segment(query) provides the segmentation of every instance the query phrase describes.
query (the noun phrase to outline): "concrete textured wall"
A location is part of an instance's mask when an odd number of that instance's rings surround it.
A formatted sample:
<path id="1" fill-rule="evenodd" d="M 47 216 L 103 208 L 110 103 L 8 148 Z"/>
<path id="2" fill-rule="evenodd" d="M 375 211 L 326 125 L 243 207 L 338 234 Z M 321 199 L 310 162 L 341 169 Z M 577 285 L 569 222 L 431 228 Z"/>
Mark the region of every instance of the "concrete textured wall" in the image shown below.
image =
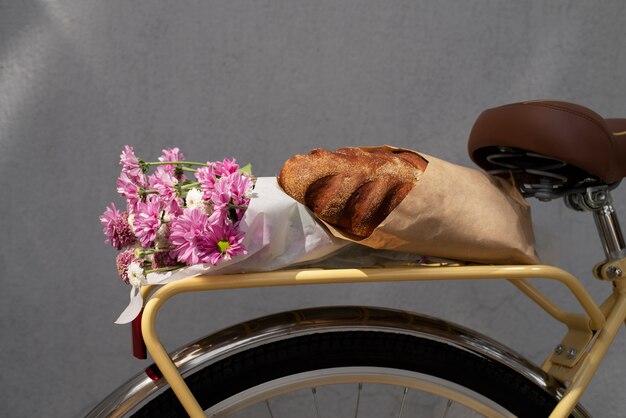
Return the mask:
<path id="1" fill-rule="evenodd" d="M 202 160 L 234 156 L 253 165 L 257 175 L 275 175 L 285 159 L 316 147 L 389 144 L 415 149 L 471 167 L 466 151 L 467 136 L 475 118 L 485 108 L 525 99 L 554 98 L 581 103 L 608 117 L 626 117 L 626 24 L 626 3 L 621 0 L 605 1 L 356 1 L 190 1 L 0 0 L 0 225 L 3 237 L 0 249 L 0 410 L 3 416 L 80 416 L 127 378 L 147 365 L 131 358 L 129 328 L 112 324 L 127 302 L 128 288 L 116 279 L 113 249 L 104 245 L 98 217 L 114 196 L 118 156 L 124 144 L 132 144 L 140 156 L 155 158 L 163 147 L 178 146 L 189 156 Z M 210 331 L 244 319 L 294 307 L 346 303 L 395 306 L 439 316 L 467 325 L 499 339 L 538 363 L 560 339 L 564 331 L 507 284 L 473 282 L 345 286 L 231 291 L 175 299 L 161 314 L 160 332 L 170 350 Z M 590 215 L 568 211 L 561 202 L 532 203 L 538 245 L 543 261 L 565 268 L 583 279 L 597 299 L 610 290 L 590 277 L 590 268 L 603 257 Z M 626 407 L 623 392 L 626 339 L 621 334 L 582 401 L 598 417 L 621 417 Z M 575 303 L 559 286 L 544 286 L 554 299 L 569 307 Z M 617 209 L 626 207 L 626 194 L 620 189 L 615 194 Z"/>

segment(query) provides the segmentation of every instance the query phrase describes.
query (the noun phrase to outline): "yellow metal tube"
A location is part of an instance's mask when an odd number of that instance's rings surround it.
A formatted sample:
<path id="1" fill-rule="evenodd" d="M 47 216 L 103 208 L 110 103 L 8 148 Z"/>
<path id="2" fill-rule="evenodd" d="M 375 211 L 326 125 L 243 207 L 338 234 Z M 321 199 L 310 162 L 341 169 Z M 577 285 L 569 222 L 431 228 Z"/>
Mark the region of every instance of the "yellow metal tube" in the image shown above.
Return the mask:
<path id="1" fill-rule="evenodd" d="M 156 332 L 156 318 L 159 308 L 169 297 L 161 298 L 155 293 L 145 305 L 142 320 L 142 331 L 145 343 L 148 350 L 155 363 L 190 417 L 195 418 L 204 418 L 205 414 L 195 398 L 158 338 Z"/>
<path id="2" fill-rule="evenodd" d="M 626 316 L 626 292 L 621 290 L 616 298 L 613 309 L 607 319 L 605 327 L 601 330 L 595 343 L 585 358 L 578 372 L 570 384 L 564 396 L 550 416 L 550 418 L 561 418 L 569 416 L 569 415 L 577 403 L 590 382 L 605 355 L 613 341 Z"/>
<path id="3" fill-rule="evenodd" d="M 163 295 L 167 293 L 172 295 L 192 291 L 261 287 L 278 286 L 288 286 L 312 284 L 376 282 L 397 281 L 450 280 L 499 279 L 519 280 L 526 279 L 546 279 L 559 281 L 570 290 L 589 316 L 591 329 L 600 329 L 604 323 L 604 315 L 580 282 L 570 274 L 556 267 L 539 265 L 521 265 L 519 266 L 476 266 L 407 268 L 351 269 L 330 269 L 285 270 L 263 273 L 256 273 L 225 275 L 198 276 L 171 283 L 157 290 L 155 294 Z"/>
<path id="4" fill-rule="evenodd" d="M 521 266 L 471 266 L 449 267 L 415 267 L 359 269 L 332 269 L 284 270 L 271 272 L 225 275 L 198 276 L 170 283 L 160 288 L 153 294 L 145 305 L 142 323 L 142 330 L 147 348 L 156 364 L 189 415 L 193 417 L 204 417 L 203 412 L 157 337 L 156 330 L 156 316 L 162 304 L 174 295 L 187 292 L 226 289 L 278 286 L 310 285 L 317 284 L 403 281 L 442 280 L 508 279 L 513 281 L 535 278 L 556 280 L 564 284 L 574 295 L 588 315 L 589 326 L 595 330 L 602 328 L 605 319 L 603 314 L 580 282 L 568 273 L 555 267 L 538 265 Z M 540 306 L 546 306 L 559 316 L 561 315 L 542 300 Z"/>
<path id="5" fill-rule="evenodd" d="M 524 279 L 520 279 L 518 280 L 510 280 L 510 282 L 537 304 L 556 320 L 563 323 L 569 327 L 567 328 L 580 329 L 589 329 L 589 319 L 582 315 L 562 310 L 560 307 Z"/>
<path id="6" fill-rule="evenodd" d="M 600 306 L 601 311 L 602 311 L 606 318 L 609 314 L 612 310 L 619 293 L 617 292 L 613 292 L 607 298 Z"/>
<path id="7" fill-rule="evenodd" d="M 143 300 L 147 300 L 147 299 L 150 294 L 155 288 L 157 286 L 153 285 L 146 285 L 141 288 L 141 292 Z"/>

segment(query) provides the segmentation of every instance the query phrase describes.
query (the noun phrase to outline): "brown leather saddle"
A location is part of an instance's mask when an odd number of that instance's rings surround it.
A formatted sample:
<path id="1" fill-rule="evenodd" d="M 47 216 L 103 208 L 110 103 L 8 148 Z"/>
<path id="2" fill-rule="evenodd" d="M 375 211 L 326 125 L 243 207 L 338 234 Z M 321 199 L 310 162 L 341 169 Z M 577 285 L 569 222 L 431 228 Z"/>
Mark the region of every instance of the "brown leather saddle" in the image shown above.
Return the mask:
<path id="1" fill-rule="evenodd" d="M 513 175 L 523 193 L 528 196 L 540 195 L 557 197 L 569 193 L 574 189 L 604 184 L 616 186 L 626 174 L 626 119 L 606 119 L 590 109 L 577 104 L 560 101 L 540 100 L 509 104 L 489 109 L 481 113 L 471 131 L 468 147 L 470 156 L 475 163 L 492 174 L 509 177 Z"/>

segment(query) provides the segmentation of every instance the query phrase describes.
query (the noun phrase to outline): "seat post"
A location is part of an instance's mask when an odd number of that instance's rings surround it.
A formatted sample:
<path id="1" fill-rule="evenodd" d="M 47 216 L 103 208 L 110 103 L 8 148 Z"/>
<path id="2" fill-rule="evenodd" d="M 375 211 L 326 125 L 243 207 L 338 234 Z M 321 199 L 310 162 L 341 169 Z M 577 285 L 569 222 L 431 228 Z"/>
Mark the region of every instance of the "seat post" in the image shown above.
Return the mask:
<path id="1" fill-rule="evenodd" d="M 624 239 L 615 210 L 612 204 L 610 203 L 604 205 L 597 209 L 593 210 L 593 215 L 607 259 L 607 260 L 611 261 L 619 259 L 626 255 Z"/>
<path id="2" fill-rule="evenodd" d="M 594 219 L 607 260 L 612 261 L 620 259 L 626 256 L 626 246 L 618 219 L 612 203 L 612 198 L 608 186 L 604 185 L 603 186 L 589 187 L 583 192 L 573 193 L 565 196 L 565 202 L 568 207 L 580 211 L 592 211 Z"/>

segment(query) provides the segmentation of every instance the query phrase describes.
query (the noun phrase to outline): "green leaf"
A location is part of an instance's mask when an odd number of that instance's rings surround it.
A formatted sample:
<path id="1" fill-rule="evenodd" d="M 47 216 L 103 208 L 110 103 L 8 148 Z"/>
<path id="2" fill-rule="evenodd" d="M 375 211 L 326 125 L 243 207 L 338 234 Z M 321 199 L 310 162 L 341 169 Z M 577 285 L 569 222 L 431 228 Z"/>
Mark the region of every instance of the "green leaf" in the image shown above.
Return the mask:
<path id="1" fill-rule="evenodd" d="M 240 168 L 239 171 L 240 172 L 249 176 L 253 175 L 252 174 L 252 167 L 251 163 L 249 163 L 243 167 Z"/>

